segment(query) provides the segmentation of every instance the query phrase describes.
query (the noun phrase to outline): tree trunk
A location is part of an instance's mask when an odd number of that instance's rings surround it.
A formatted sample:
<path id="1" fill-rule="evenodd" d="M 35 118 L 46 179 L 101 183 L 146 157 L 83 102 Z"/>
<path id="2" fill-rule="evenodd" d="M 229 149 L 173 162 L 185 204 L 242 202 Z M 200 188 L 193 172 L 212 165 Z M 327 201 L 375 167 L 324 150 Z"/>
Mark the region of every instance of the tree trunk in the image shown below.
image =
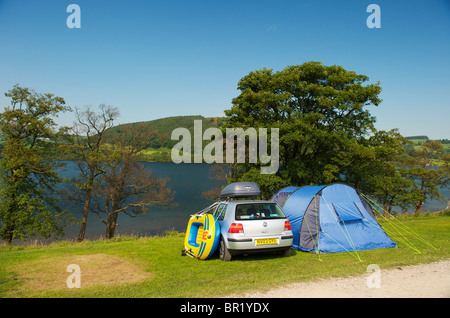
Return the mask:
<path id="1" fill-rule="evenodd" d="M 106 231 L 106 238 L 109 239 L 113 238 L 115 234 L 115 231 L 117 223 L 117 218 L 118 214 L 116 213 L 108 215 L 108 217 Z"/>
<path id="2" fill-rule="evenodd" d="M 115 204 L 113 199 L 112 208 L 112 212 L 110 212 L 109 201 L 107 199 L 106 204 L 107 221 L 106 232 L 106 239 L 110 239 L 114 237 L 117 224 L 118 213 L 113 213 L 119 209 L 119 208 L 116 203 Z"/>
<path id="3" fill-rule="evenodd" d="M 393 215 L 391 213 L 393 206 L 391 202 L 388 206 L 387 210 L 386 213 L 387 211 L 387 215 L 389 218 Z"/>
<path id="4" fill-rule="evenodd" d="M 5 241 L 6 245 L 11 245 L 13 238 L 14 234 L 14 230 L 12 229 L 8 229 L 7 227 L 6 232 L 7 233 L 4 238 L 4 243 Z"/>
<path id="5" fill-rule="evenodd" d="M 383 204 L 383 216 L 388 218 L 389 216 L 388 208 L 388 204 L 386 202 L 384 203 Z"/>
<path id="6" fill-rule="evenodd" d="M 80 229 L 77 240 L 78 242 L 82 242 L 84 240 L 86 231 L 87 221 L 89 211 L 89 207 L 91 198 L 91 189 L 88 189 L 86 195 L 85 203 L 82 214 L 82 219 Z"/>
<path id="7" fill-rule="evenodd" d="M 8 204 L 9 207 L 7 208 L 8 210 L 7 214 L 9 219 L 5 220 L 5 228 L 4 241 L 7 245 L 11 245 L 14 237 L 14 233 L 16 229 L 16 222 L 13 217 L 11 220 L 10 216 L 12 216 L 18 208 L 17 204 L 15 203 L 16 201 L 16 194 L 12 194 L 11 197 L 10 202 L 14 202 L 12 205 Z"/>

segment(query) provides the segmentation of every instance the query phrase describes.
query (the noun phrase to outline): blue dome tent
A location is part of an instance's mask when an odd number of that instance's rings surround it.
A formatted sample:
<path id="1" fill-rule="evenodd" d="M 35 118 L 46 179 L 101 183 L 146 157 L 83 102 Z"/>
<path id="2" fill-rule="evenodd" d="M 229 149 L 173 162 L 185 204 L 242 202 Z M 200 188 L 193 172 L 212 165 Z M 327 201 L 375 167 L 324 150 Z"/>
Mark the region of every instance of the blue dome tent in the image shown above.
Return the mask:
<path id="1" fill-rule="evenodd" d="M 324 253 L 345 252 L 381 248 L 395 247 L 396 243 L 389 238 L 378 223 L 370 206 L 353 187 L 339 183 L 325 186 L 286 187 L 275 194 L 271 199 L 279 205 L 289 219 L 294 237 L 292 248 L 298 250 Z"/>

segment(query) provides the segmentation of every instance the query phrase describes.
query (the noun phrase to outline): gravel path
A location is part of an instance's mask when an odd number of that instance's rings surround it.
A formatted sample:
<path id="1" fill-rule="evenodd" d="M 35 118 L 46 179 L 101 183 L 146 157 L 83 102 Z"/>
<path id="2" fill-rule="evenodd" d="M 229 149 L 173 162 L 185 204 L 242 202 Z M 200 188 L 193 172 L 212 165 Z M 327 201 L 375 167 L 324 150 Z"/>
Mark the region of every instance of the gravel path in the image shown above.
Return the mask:
<path id="1" fill-rule="evenodd" d="M 346 278 L 341 278 L 322 280 L 306 283 L 295 283 L 272 290 L 266 293 L 261 293 L 257 292 L 239 296 L 237 297 L 256 298 L 368 298 L 374 297 L 381 298 L 450 298 L 450 259 L 433 263 L 411 266 L 404 266 L 396 268 L 369 272 L 363 275 Z"/>

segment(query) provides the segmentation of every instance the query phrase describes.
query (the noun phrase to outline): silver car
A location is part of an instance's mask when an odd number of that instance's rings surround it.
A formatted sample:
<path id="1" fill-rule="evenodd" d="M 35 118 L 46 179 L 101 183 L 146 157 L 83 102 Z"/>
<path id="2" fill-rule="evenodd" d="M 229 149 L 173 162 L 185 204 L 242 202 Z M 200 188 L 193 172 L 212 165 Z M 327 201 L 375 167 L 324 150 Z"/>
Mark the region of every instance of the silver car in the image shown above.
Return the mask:
<path id="1" fill-rule="evenodd" d="M 211 213 L 217 218 L 220 225 L 221 236 L 219 244 L 219 256 L 221 260 L 230 261 L 234 255 L 241 254 L 272 252 L 280 252 L 285 256 L 289 256 L 293 238 L 290 223 L 280 207 L 275 203 L 270 201 L 254 200 L 250 200 L 247 198 L 256 196 L 259 192 L 257 185 L 252 182 L 238 182 L 229 185 L 223 190 L 221 196 L 225 198 L 217 202 L 210 207 L 206 213 Z M 240 191 L 247 188 L 247 191 Z"/>

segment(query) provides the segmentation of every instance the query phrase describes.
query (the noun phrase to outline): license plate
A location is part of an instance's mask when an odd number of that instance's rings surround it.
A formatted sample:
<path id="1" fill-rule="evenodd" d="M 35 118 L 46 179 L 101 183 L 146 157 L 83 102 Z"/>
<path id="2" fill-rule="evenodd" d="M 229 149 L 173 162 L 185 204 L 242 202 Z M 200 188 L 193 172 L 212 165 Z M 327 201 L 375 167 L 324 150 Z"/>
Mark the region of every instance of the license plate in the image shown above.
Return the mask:
<path id="1" fill-rule="evenodd" d="M 266 239 L 256 239 L 255 242 L 257 246 L 260 245 L 277 245 L 278 243 L 278 239 L 276 238 L 268 238 Z"/>

